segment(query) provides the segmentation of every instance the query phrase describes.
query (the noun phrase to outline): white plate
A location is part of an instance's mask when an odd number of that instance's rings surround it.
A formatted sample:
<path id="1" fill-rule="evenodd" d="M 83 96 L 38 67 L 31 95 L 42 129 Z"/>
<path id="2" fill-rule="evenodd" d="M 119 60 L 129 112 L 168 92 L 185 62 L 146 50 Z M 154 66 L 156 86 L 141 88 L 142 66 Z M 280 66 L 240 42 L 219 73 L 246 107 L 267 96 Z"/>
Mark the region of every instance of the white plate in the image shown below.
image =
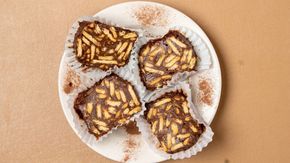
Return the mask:
<path id="1" fill-rule="evenodd" d="M 198 72 L 195 76 L 191 78 L 191 82 L 195 104 L 198 108 L 202 116 L 207 123 L 210 124 L 214 117 L 218 107 L 221 91 L 221 75 L 219 62 L 215 51 L 209 39 L 199 26 L 191 19 L 179 11 L 171 7 L 159 3 L 136 1 L 138 2 L 127 2 L 111 6 L 99 12 L 95 15 L 116 23 L 122 26 L 137 29 L 143 29 L 147 34 L 151 33 L 155 35 L 163 35 L 170 27 L 177 26 L 184 26 L 194 31 L 206 45 L 210 53 L 212 61 L 212 67 L 208 70 Z M 147 145 L 142 139 L 140 135 L 130 135 L 121 127 L 99 143 L 86 143 L 89 147 L 98 153 L 112 160 L 123 162 L 125 161 L 130 162 L 158 162 L 166 160 L 166 159 L 159 156 L 152 152 Z M 66 101 L 68 95 L 63 90 L 62 84 L 63 86 L 64 77 L 67 72 L 65 60 L 63 55 L 60 65 L 58 84 L 60 101 L 65 115 L 69 123 L 77 135 L 78 135 L 82 141 L 83 139 L 73 126 L 73 117 L 72 108 L 68 108 Z M 145 27 L 133 16 L 139 8 L 144 8 L 144 6 L 157 8 L 163 10 L 158 14 L 162 14 L 163 18 L 153 25 Z M 200 102 L 199 98 L 201 91 L 198 86 L 200 80 L 207 79 L 210 81 L 212 89 L 212 105 L 207 105 Z"/>

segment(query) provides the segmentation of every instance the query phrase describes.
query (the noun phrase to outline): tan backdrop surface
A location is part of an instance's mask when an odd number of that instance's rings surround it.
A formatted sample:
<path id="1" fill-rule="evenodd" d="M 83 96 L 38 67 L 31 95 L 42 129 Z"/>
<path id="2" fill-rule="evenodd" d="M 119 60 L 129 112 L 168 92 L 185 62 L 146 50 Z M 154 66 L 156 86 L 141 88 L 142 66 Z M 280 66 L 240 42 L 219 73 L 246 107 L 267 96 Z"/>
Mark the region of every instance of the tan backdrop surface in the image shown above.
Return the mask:
<path id="1" fill-rule="evenodd" d="M 223 163 L 290 162 L 290 69 L 290 7 L 290 0 L 275 0 L 211 1 L 197 0 L 178 1 L 168 0 L 162 2 L 180 10 L 196 21 L 208 35 L 215 47 L 221 63 L 223 76 L 223 88 L 221 104 L 212 125 L 215 132 L 214 141 L 201 153 L 194 157 L 181 161 L 169 161 L 167 162 Z M 79 17 L 83 15 L 91 15 L 104 8 L 123 1 L 103 0 L 88 1 L 84 0 L 0 0 L 0 76 L 0 162 L 112 162 L 93 151 L 80 141 L 68 124 L 61 109 L 57 89 L 57 79 L 59 64 L 63 51 L 65 38 L 72 23 Z"/>

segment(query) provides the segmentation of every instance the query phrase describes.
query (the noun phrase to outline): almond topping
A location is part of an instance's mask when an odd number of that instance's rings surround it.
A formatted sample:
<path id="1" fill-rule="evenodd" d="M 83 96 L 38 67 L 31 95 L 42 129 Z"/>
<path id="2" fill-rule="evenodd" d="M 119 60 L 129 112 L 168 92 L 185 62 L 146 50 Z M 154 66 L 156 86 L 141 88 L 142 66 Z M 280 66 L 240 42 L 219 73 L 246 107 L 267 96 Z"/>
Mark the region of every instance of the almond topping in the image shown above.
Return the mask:
<path id="1" fill-rule="evenodd" d="M 171 101 L 171 99 L 169 98 L 162 98 L 164 99 L 160 100 L 153 105 L 156 107 L 162 105 Z"/>

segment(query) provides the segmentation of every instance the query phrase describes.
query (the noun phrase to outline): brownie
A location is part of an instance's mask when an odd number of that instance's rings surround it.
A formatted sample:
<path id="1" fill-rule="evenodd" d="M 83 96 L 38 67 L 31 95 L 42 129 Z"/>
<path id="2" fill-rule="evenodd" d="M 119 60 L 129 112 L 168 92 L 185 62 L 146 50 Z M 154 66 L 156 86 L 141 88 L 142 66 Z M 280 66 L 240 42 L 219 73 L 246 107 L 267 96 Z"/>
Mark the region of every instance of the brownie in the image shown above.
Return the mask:
<path id="1" fill-rule="evenodd" d="M 141 79 L 144 84 L 148 90 L 154 90 L 161 87 L 167 83 L 167 81 L 171 80 L 173 75 L 179 72 L 193 71 L 196 64 L 197 58 L 193 47 L 191 43 L 184 35 L 179 32 L 175 30 L 171 30 L 161 38 L 151 40 L 147 43 L 141 47 L 138 58 L 139 62 L 140 73 Z"/>
<path id="2" fill-rule="evenodd" d="M 123 125 L 124 123 L 137 113 L 141 111 L 141 103 L 139 97 L 136 92 L 131 83 L 123 79 L 115 74 L 111 74 L 100 81 L 96 83 L 91 87 L 83 92 L 79 93 L 74 103 L 74 109 L 78 114 L 80 118 L 84 120 L 88 128 L 89 132 L 95 135 L 97 139 L 109 132 L 114 127 Z"/>
<path id="3" fill-rule="evenodd" d="M 166 93 L 157 99 L 153 101 L 146 104 L 146 110 L 144 115 L 146 119 L 150 125 L 152 133 L 156 136 L 160 144 L 159 148 L 167 153 L 171 154 L 186 150 L 193 146 L 197 142 L 201 135 L 205 130 L 205 126 L 193 119 L 189 111 L 188 103 L 186 99 L 186 95 L 181 91 L 172 92 Z"/>
<path id="4" fill-rule="evenodd" d="M 79 22 L 79 27 L 75 35 L 73 46 L 76 54 L 76 58 L 83 66 L 87 67 L 91 67 L 98 68 L 103 70 L 107 70 L 114 67 L 114 66 L 121 67 L 128 63 L 131 52 L 135 42 L 138 36 L 136 32 L 118 27 L 111 26 L 97 21 L 90 22 L 88 21 Z"/>

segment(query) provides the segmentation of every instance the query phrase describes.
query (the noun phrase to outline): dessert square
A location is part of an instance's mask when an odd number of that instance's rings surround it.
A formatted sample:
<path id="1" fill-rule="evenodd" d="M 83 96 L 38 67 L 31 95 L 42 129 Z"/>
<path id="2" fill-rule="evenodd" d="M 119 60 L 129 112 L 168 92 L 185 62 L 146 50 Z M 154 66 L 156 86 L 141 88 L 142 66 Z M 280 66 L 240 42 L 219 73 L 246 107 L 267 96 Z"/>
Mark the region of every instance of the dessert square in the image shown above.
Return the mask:
<path id="1" fill-rule="evenodd" d="M 146 88 L 150 90 L 154 90 L 163 86 L 166 85 L 167 81 L 171 80 L 173 75 L 179 72 L 191 71 L 195 68 L 197 58 L 193 47 L 191 43 L 184 35 L 177 31 L 172 30 L 162 37 L 162 38 L 151 40 L 147 43 L 141 47 L 138 58 L 139 62 L 140 73 L 141 79 L 146 87 Z"/>
<path id="2" fill-rule="evenodd" d="M 87 21 L 79 22 L 79 28 L 76 33 L 74 38 L 73 47 L 75 51 L 76 55 L 76 59 L 84 66 L 89 67 L 93 67 L 98 68 L 103 70 L 107 70 L 114 67 L 114 66 L 121 67 L 128 63 L 134 44 L 138 36 L 136 32 L 130 30 L 112 26 L 96 21 L 91 22 Z"/>
<path id="3" fill-rule="evenodd" d="M 134 88 L 132 84 L 115 74 L 111 74 L 103 79 L 87 90 L 79 93 L 74 103 L 74 108 L 78 114 L 80 118 L 84 120 L 87 126 L 90 133 L 94 134 L 97 139 L 109 132 L 111 129 L 122 125 L 133 116 L 137 113 L 141 111 L 141 104 L 140 99 Z"/>
<path id="4" fill-rule="evenodd" d="M 145 118 L 150 125 L 153 135 L 156 136 L 160 144 L 160 149 L 167 153 L 171 154 L 186 150 L 193 146 L 198 140 L 201 135 L 205 130 L 205 126 L 203 124 L 199 124 L 196 120 L 195 121 L 189 111 L 188 103 L 185 94 L 181 91 L 175 91 L 173 92 L 166 93 L 157 99 L 153 101 L 146 104 Z"/>

